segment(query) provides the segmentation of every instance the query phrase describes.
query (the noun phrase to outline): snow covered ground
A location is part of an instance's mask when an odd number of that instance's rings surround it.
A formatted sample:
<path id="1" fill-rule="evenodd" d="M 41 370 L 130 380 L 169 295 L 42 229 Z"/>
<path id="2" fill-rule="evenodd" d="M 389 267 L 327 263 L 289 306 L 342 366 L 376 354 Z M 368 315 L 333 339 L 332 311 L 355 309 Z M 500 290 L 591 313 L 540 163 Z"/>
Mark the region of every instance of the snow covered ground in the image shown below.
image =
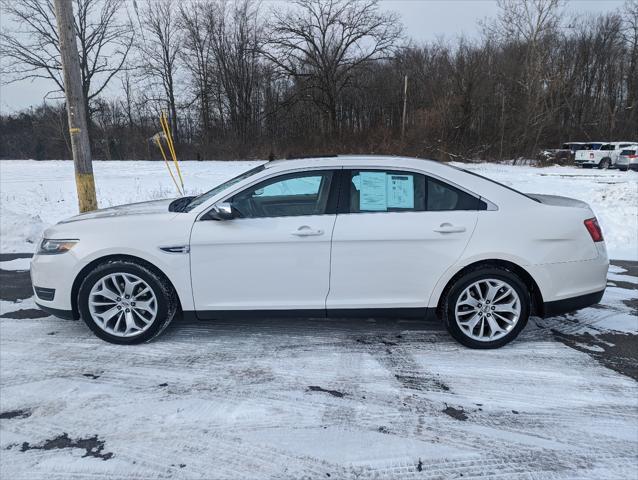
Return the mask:
<path id="1" fill-rule="evenodd" d="M 8 285 L 23 287 L 4 292 L 0 308 L 0 479 L 65 480 L 72 478 L 191 479 L 449 479 L 633 479 L 638 467 L 638 403 L 637 320 L 638 263 L 630 266 L 614 266 L 602 305 L 567 316 L 530 322 L 518 340 L 499 350 L 479 351 L 464 348 L 452 340 L 441 325 L 411 320 L 268 320 L 197 322 L 175 321 L 156 342 L 132 347 L 115 346 L 96 339 L 83 323 L 56 319 L 34 309 L 26 271 L 0 271 Z M 20 262 L 6 258 L 0 268 L 20 268 Z"/>
<path id="2" fill-rule="evenodd" d="M 526 192 L 568 196 L 589 202 L 601 222 L 611 258 L 638 260 L 638 172 L 586 170 L 569 167 L 554 167 L 542 168 L 493 164 L 458 165 Z M 4 252 L 31 252 L 34 248 L 33 244 L 46 226 L 77 213 L 77 206 L 72 161 L 0 161 L 0 250 Z M 94 162 L 99 205 L 105 207 L 120 204 L 175 196 L 175 189 L 163 163 L 139 161 L 111 162 Z M 188 194 L 200 193 L 258 164 L 259 162 L 187 162 L 181 162 Z"/>

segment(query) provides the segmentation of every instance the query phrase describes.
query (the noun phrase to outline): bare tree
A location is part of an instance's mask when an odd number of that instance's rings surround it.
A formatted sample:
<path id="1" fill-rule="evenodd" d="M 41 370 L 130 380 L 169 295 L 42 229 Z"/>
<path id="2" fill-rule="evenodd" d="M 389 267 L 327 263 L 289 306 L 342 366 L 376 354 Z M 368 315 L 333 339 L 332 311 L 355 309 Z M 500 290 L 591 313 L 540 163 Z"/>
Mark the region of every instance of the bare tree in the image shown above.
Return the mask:
<path id="1" fill-rule="evenodd" d="M 179 143 L 179 135 L 176 93 L 176 77 L 178 69 L 178 59 L 181 48 L 181 33 L 178 27 L 178 17 L 173 0 L 148 0 L 142 14 L 144 31 L 139 45 L 141 69 L 144 75 L 154 83 L 159 83 L 164 99 L 158 103 L 165 103 L 168 107 L 171 124 L 175 141 Z"/>
<path id="2" fill-rule="evenodd" d="M 402 30 L 398 15 L 379 11 L 377 0 L 293 0 L 294 8 L 284 13 L 275 11 L 269 40 L 264 51 L 266 56 L 286 74 L 294 78 L 302 88 L 303 93 L 311 95 L 314 102 L 322 109 L 329 119 L 329 132 L 339 131 L 337 107 L 341 93 L 352 85 L 355 70 L 372 61 L 389 57 L 401 35 Z"/>
<path id="3" fill-rule="evenodd" d="M 213 57 L 211 30 L 208 26 L 210 21 L 211 9 L 210 3 L 197 0 L 180 4 L 179 12 L 180 16 L 179 23 L 183 32 L 182 53 L 181 57 L 188 72 L 195 91 L 194 100 L 199 106 L 199 111 L 204 137 L 208 139 L 212 126 L 212 100 L 214 84 Z"/>
<path id="4" fill-rule="evenodd" d="M 6 83 L 38 78 L 50 79 L 55 83 L 57 91 L 64 91 L 60 53 L 60 45 L 55 22 L 55 10 L 52 0 L 0 0 L 2 13 L 12 20 L 12 28 L 8 28 L 0 33 L 0 54 L 4 58 L 2 73 Z M 91 110 L 89 106 L 104 90 L 116 74 L 121 71 L 133 41 L 133 32 L 129 21 L 120 19 L 124 0 L 75 0 L 75 27 L 80 60 L 82 82 L 87 118 L 91 118 Z"/>
<path id="5" fill-rule="evenodd" d="M 638 0 L 627 0 L 623 10 L 624 26 L 623 31 L 629 58 L 629 64 L 626 78 L 627 100 L 626 108 L 630 120 L 630 124 L 636 125 L 638 117 Z"/>
<path id="6" fill-rule="evenodd" d="M 259 53 L 263 38 L 263 28 L 257 19 L 258 10 L 252 0 L 242 0 L 232 4 L 220 1 L 216 17 L 209 17 L 208 27 L 211 31 L 212 47 L 215 65 L 224 96 L 230 124 L 238 138 L 247 142 L 259 114 L 259 102 L 256 96 L 259 71 Z"/>

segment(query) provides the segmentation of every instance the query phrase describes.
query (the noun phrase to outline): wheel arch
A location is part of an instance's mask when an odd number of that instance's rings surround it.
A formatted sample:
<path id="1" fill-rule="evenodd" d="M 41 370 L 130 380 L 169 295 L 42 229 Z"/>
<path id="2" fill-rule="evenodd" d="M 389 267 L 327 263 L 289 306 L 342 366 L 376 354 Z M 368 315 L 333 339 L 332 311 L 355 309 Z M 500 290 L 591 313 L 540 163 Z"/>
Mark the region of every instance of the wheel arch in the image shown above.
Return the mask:
<path id="1" fill-rule="evenodd" d="M 113 261 L 127 261 L 136 263 L 150 270 L 156 274 L 164 278 L 175 292 L 178 300 L 178 310 L 182 310 L 181 300 L 179 296 L 178 291 L 169 277 L 158 267 L 147 260 L 133 255 L 119 254 L 107 255 L 94 259 L 86 265 L 79 271 L 74 280 L 71 291 L 72 316 L 76 320 L 80 318 L 79 310 L 77 301 L 80 287 L 84 279 L 97 267 L 102 264 Z"/>
<path id="2" fill-rule="evenodd" d="M 524 284 L 529 288 L 531 300 L 531 315 L 544 316 L 544 303 L 541 291 L 536 281 L 528 271 L 519 265 L 511 261 L 502 259 L 482 259 L 466 265 L 461 268 L 449 278 L 439 295 L 436 304 L 436 312 L 438 317 L 441 318 L 442 310 L 447 293 L 455 282 L 464 275 L 479 268 L 494 266 L 507 269 L 519 277 Z"/>

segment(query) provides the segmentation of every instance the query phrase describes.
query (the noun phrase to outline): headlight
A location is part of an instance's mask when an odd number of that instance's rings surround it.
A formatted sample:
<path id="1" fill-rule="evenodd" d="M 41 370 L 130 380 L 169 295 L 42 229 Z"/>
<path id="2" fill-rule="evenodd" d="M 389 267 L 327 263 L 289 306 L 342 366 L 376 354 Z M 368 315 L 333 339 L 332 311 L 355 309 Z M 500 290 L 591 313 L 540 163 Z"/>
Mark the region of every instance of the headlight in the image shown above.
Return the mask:
<path id="1" fill-rule="evenodd" d="M 52 254 L 61 254 L 66 252 L 70 250 L 79 240 L 75 239 L 48 239 L 44 238 L 41 243 L 37 254 L 45 255 Z"/>

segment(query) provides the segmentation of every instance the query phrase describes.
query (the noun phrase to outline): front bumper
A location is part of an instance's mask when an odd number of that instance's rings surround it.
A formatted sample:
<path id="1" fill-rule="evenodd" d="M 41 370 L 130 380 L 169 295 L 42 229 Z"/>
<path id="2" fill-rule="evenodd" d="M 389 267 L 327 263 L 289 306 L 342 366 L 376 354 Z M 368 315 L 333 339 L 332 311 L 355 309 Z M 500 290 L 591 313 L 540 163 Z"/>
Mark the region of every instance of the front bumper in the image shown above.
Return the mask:
<path id="1" fill-rule="evenodd" d="M 62 316 L 59 312 L 72 312 L 71 292 L 74 280 L 77 274 L 80 263 L 72 251 L 57 255 L 34 255 L 31 261 L 30 270 L 31 280 L 34 291 L 36 302 L 41 309 L 56 316 Z"/>
<path id="2" fill-rule="evenodd" d="M 38 302 L 35 302 L 39 309 L 43 310 L 44 312 L 59 318 L 69 320 L 77 320 L 78 318 L 72 310 L 61 310 L 45 306 Z"/>

